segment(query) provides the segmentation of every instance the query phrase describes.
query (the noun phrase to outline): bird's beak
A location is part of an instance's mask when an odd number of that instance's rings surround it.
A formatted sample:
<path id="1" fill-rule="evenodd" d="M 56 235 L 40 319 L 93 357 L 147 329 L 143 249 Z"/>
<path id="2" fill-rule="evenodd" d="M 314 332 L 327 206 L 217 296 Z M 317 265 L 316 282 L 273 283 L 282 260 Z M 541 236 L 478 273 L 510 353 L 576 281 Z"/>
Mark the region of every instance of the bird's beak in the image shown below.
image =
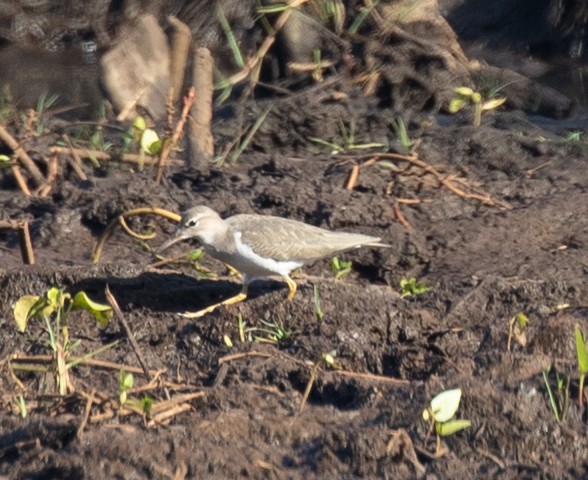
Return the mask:
<path id="1" fill-rule="evenodd" d="M 158 249 L 157 247 L 157 252 L 159 253 L 173 245 L 183 240 L 187 237 L 184 232 L 180 231 L 177 231 L 175 235 L 170 239 L 166 242 L 162 244 Z"/>

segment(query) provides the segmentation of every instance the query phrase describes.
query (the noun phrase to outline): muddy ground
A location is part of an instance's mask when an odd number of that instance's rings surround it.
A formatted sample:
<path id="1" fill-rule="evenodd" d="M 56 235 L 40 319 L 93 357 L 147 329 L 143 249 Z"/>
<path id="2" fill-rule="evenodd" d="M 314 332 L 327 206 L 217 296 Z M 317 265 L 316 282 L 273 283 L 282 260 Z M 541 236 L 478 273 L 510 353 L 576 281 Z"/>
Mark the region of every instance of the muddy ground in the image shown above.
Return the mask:
<path id="1" fill-rule="evenodd" d="M 356 126 L 355 145 L 381 141 L 392 152 L 404 153 L 390 126 L 398 114 L 342 80 L 278 100 L 249 101 L 243 119 L 248 126 L 271 104 L 272 112 L 239 160 L 200 169 L 175 164 L 167 169 L 161 186 L 155 183 L 151 166 L 140 172 L 124 164 L 83 165 L 89 180 L 83 182 L 66 165 L 47 198 L 22 196 L 8 170 L 0 170 L 0 202 L 3 218 L 30 218 L 37 265 L 22 267 L 16 232 L 0 231 L 0 475 L 10 479 L 355 478 L 588 478 L 587 411 L 579 407 L 574 325 L 588 332 L 588 142 L 566 140 L 556 121 L 542 129 L 521 111 L 488 112 L 477 129 L 467 115 L 420 117 L 409 125 L 418 158 L 440 174 L 398 158 L 373 157 L 385 147 L 332 154 L 309 136 L 343 144 L 339 120 Z M 178 313 L 197 310 L 240 290 L 239 280 L 220 263 L 205 257 L 196 268 L 181 256 L 191 247 L 183 243 L 168 255 L 180 260 L 158 267 L 156 255 L 118 229 L 106 245 L 100 262 L 93 266 L 90 255 L 99 236 L 115 216 L 134 207 L 155 206 L 177 211 L 194 204 L 207 204 L 225 215 L 254 212 L 293 218 L 323 227 L 378 235 L 392 246 L 388 249 L 364 249 L 343 256 L 352 262 L 352 272 L 336 281 L 328 259 L 308 266 L 296 276 L 300 291 L 288 303 L 285 284 L 270 279 L 254 283 L 247 302 L 220 309 L 200 319 L 186 319 Z M 110 365 L 84 364 L 69 369 L 73 391 L 62 398 L 55 395 L 50 375 L 19 370 L 17 358 L 50 354 L 42 322 L 32 320 L 26 334 L 17 333 L 10 306 L 23 294 L 41 295 L 51 286 L 86 292 L 93 300 L 105 302 L 106 285 L 117 300 L 148 368 L 159 373 L 156 381 L 135 372 L 136 399 L 146 392 L 158 401 L 199 393 L 181 403 L 185 408 L 155 422 L 138 414 L 119 414 L 119 366 L 141 367 L 120 321 L 115 318 L 102 330 L 86 312 L 72 312 L 69 321 L 70 338 L 81 342 L 71 355 L 82 356 L 119 339 L 119 343 L 94 357 Z M 438 456 L 421 414 L 435 394 L 458 386 L 464 393 L 457 417 L 471 420 L 472 427 L 443 439 Z M 555 390 L 556 372 L 571 383 L 564 421 L 556 421 L 542 373 L 551 367 L 549 382 Z M 238 318 L 250 327 L 265 328 L 265 322 L 281 325 L 291 336 L 278 342 L 239 338 Z M 157 238 L 146 243 L 156 248 L 173 230 L 174 224 L 150 215 L 129 222 L 134 229 L 156 228 Z M 229 116 L 214 125 L 215 138 L 221 147 L 234 139 L 241 124 Z M 509 321 L 520 312 L 529 317 L 525 346 L 513 339 L 508 352 Z M 431 288 L 427 293 L 402 298 L 400 280 L 414 277 Z M 346 188 L 353 165 L 362 165 L 353 189 Z M 21 394 L 29 413 L 23 420 L 17 405 Z M 335 354 L 335 369 L 320 359 L 328 352 Z M 315 377 L 306 404 L 302 400 L 314 371 Z M 481 198 L 466 198 L 459 192 L 475 193 Z M 323 314 L 317 315 L 316 296 Z"/>

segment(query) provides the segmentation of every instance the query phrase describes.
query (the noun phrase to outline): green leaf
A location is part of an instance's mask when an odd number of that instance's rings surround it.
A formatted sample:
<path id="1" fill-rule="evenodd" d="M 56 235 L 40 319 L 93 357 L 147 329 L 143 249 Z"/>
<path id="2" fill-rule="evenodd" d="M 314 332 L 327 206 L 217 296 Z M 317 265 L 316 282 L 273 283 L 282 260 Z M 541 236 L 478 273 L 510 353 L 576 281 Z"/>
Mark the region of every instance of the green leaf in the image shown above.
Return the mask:
<path id="1" fill-rule="evenodd" d="M 575 324 L 575 336 L 577 356 L 578 366 L 580 373 L 584 375 L 588 373 L 588 354 L 585 340 L 582 332 L 579 325 Z"/>
<path id="2" fill-rule="evenodd" d="M 495 109 L 499 107 L 505 103 L 506 99 L 506 97 L 502 97 L 500 98 L 495 98 L 484 102 L 481 107 L 482 111 L 486 111 Z"/>
<path id="3" fill-rule="evenodd" d="M 151 410 L 152 405 L 155 403 L 155 399 L 148 395 L 146 395 L 141 398 L 140 403 L 140 407 L 143 412 L 147 414 L 149 414 Z"/>
<path id="4" fill-rule="evenodd" d="M 331 261 L 331 268 L 334 273 L 336 278 L 338 279 L 346 275 L 351 271 L 352 263 L 351 261 L 347 261 L 341 260 L 337 257 L 333 257 Z"/>
<path id="5" fill-rule="evenodd" d="M 132 126 L 132 136 L 135 141 L 140 141 L 141 137 L 143 133 L 147 127 L 145 119 L 141 116 L 137 116 L 134 120 Z"/>
<path id="6" fill-rule="evenodd" d="M 81 291 L 75 295 L 72 308 L 73 310 L 80 309 L 86 310 L 93 315 L 96 320 L 102 327 L 106 327 L 112 315 L 112 308 L 108 305 L 100 304 L 89 299 L 86 293 Z"/>
<path id="7" fill-rule="evenodd" d="M 455 420 L 444 423 L 436 423 L 436 431 L 439 436 L 448 436 L 453 434 L 459 431 L 471 427 L 471 421 L 463 419 L 459 420 Z"/>
<path id="8" fill-rule="evenodd" d="M 46 313 L 52 313 L 57 311 L 58 309 L 63 308 L 65 299 L 69 297 L 69 295 L 63 293 L 61 289 L 55 287 L 51 287 L 46 293 L 45 298 L 49 301 L 48 305 L 51 309 L 51 311 Z"/>
<path id="9" fill-rule="evenodd" d="M 144 152 L 150 154 L 154 154 L 159 153 L 157 149 L 159 146 L 159 152 L 161 149 L 161 141 L 156 131 L 152 129 L 145 129 L 142 133 L 140 142 L 141 148 Z"/>
<path id="10" fill-rule="evenodd" d="M 18 299 L 13 308 L 13 314 L 19 331 L 24 333 L 26 329 L 28 321 L 38 309 L 37 310 L 38 303 L 42 300 L 44 304 L 44 299 L 38 296 L 28 295 L 24 295 Z"/>
<path id="11" fill-rule="evenodd" d="M 134 382 L 134 378 L 132 373 L 127 373 L 122 368 L 119 372 L 119 390 L 122 392 L 126 391 L 132 388 L 133 388 Z"/>
<path id="12" fill-rule="evenodd" d="M 448 109 L 451 114 L 456 113 L 464 107 L 467 103 L 467 98 L 462 96 L 458 96 L 458 97 L 453 98 L 450 102 Z"/>
<path id="13" fill-rule="evenodd" d="M 476 92 L 472 89 L 468 87 L 465 87 L 461 86 L 463 87 L 458 87 L 454 88 L 454 92 L 460 96 L 468 98 L 473 97 Z"/>
<path id="14" fill-rule="evenodd" d="M 400 281 L 401 292 L 402 290 L 401 298 L 403 298 L 414 295 L 420 295 L 432 289 L 429 287 L 423 282 L 419 282 L 414 278 L 407 279 L 403 277 Z"/>
<path id="15" fill-rule="evenodd" d="M 459 406 L 462 394 L 461 389 L 457 389 L 447 390 L 437 395 L 431 400 L 429 408 L 423 411 L 423 418 L 426 422 L 431 418 L 433 418 L 435 422 L 440 423 L 448 422 L 455 414 Z"/>
<path id="16" fill-rule="evenodd" d="M 515 320 L 518 322 L 518 326 L 521 331 L 524 331 L 529 321 L 527 316 L 524 313 L 520 312 L 515 316 Z"/>

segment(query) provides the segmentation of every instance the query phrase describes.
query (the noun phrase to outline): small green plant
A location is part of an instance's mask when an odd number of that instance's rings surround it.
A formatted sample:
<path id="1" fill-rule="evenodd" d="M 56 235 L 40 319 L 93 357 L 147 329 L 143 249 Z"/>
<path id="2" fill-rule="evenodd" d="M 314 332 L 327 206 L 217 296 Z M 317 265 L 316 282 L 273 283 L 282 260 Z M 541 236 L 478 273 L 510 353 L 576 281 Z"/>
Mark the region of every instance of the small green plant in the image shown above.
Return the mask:
<path id="1" fill-rule="evenodd" d="M 257 118 L 253 125 L 249 129 L 242 141 L 233 149 L 232 147 L 221 154 L 214 159 L 214 163 L 219 167 L 223 165 L 228 157 L 231 165 L 236 165 L 240 157 L 248 146 L 250 145 L 253 138 L 265 121 L 267 117 L 271 112 L 271 107 L 267 107 Z"/>
<path id="2" fill-rule="evenodd" d="M 432 289 L 422 282 L 417 281 L 414 277 L 409 279 L 404 278 L 400 280 L 401 296 L 403 298 L 419 295 Z"/>
<path id="3" fill-rule="evenodd" d="M 291 339 L 292 335 L 292 331 L 284 327 L 284 325 L 280 322 L 267 322 L 262 320 L 261 323 L 265 325 L 266 328 L 256 328 L 255 331 L 263 334 L 259 336 L 254 336 L 255 341 L 261 342 L 276 343 L 282 343 L 287 342 Z"/>
<path id="4" fill-rule="evenodd" d="M 328 367 L 332 369 L 338 370 L 342 369 L 341 365 L 335 360 L 337 353 L 334 349 L 332 351 L 322 354 L 321 358 Z"/>
<path id="5" fill-rule="evenodd" d="M 159 137 L 156 131 L 147 127 L 145 119 L 141 116 L 137 116 L 134 120 L 132 126 L 132 132 L 134 140 L 140 145 L 140 152 L 146 154 L 154 156 L 159 154 L 163 147 L 163 142 Z"/>
<path id="6" fill-rule="evenodd" d="M 343 142 L 340 144 L 327 141 L 317 137 L 308 137 L 309 140 L 313 142 L 330 148 L 331 155 L 335 155 L 348 152 L 354 150 L 364 150 L 376 148 L 383 148 L 387 150 L 388 145 L 381 143 L 374 143 L 356 144 L 356 125 L 354 120 L 351 120 L 348 128 L 342 120 L 339 120 L 339 128 Z"/>
<path id="7" fill-rule="evenodd" d="M 586 132 L 575 130 L 577 131 L 571 131 L 567 133 L 566 132 L 565 138 L 564 136 L 565 141 L 572 142 L 588 141 L 588 136 Z"/>
<path id="8" fill-rule="evenodd" d="M 450 102 L 448 110 L 453 114 L 461 110 L 468 105 L 472 106 L 474 110 L 473 125 L 477 127 L 481 125 L 481 117 L 483 112 L 495 109 L 505 103 L 507 97 L 501 97 L 484 99 L 481 93 L 468 87 L 456 87 L 454 91 L 456 95 Z"/>
<path id="9" fill-rule="evenodd" d="M 461 389 L 457 389 L 447 390 L 435 396 L 431 401 L 429 407 L 422 412 L 422 417 L 424 421 L 429 423 L 429 434 L 434 428 L 437 436 L 436 449 L 436 453 L 440 453 L 440 439 L 445 436 L 449 436 L 471 426 L 471 421 L 464 419 L 452 420 L 458 410 L 461 399 L 462 393 Z"/>
<path id="10" fill-rule="evenodd" d="M 25 419 L 28 415 L 26 402 L 23 395 L 19 393 L 18 398 L 18 406 L 19 412 L 22 418 Z"/>
<path id="11" fill-rule="evenodd" d="M 267 343 L 282 343 L 290 341 L 292 337 L 292 331 L 284 327 L 283 323 L 277 322 L 272 322 L 260 321 L 265 327 L 248 327 L 241 314 L 239 314 L 237 318 L 237 324 L 239 335 L 239 339 L 242 343 L 256 341 L 254 342 Z"/>
<path id="12" fill-rule="evenodd" d="M 511 342 L 513 338 L 523 347 L 525 347 L 527 343 L 526 330 L 529 321 L 527 317 L 524 313 L 520 312 L 511 318 L 509 322 L 509 334 L 507 344 L 507 351 L 511 352 Z"/>
<path id="13" fill-rule="evenodd" d="M 8 168 L 10 165 L 10 157 L 6 155 L 2 154 L 0 154 L 0 169 L 3 168 Z"/>
<path id="14" fill-rule="evenodd" d="M 403 153 L 407 155 L 412 154 L 417 147 L 420 141 L 414 141 L 410 139 L 406 126 L 402 118 L 398 117 L 397 119 L 392 121 L 392 127 L 395 133 L 397 139 L 403 149 Z"/>
<path id="15" fill-rule="evenodd" d="M 588 374 L 588 355 L 585 338 L 581 330 L 579 325 L 575 325 L 575 338 L 579 376 L 579 388 L 578 401 L 581 410 L 583 406 L 584 390 L 584 383 L 586 374 Z"/>
<path id="16" fill-rule="evenodd" d="M 46 111 L 55 105 L 59 99 L 59 95 L 55 94 L 50 96 L 46 93 L 42 93 L 38 98 L 36 108 L 32 120 L 32 124 L 35 128 L 35 133 L 39 135 L 43 134 L 45 130 L 45 126 L 42 122 L 42 118 Z"/>
<path id="17" fill-rule="evenodd" d="M 124 406 L 127 402 L 128 398 L 127 394 L 128 390 L 132 389 L 134 385 L 134 377 L 132 373 L 128 373 L 123 370 L 125 369 L 120 369 L 119 374 L 119 401 L 121 406 Z"/>
<path id="18" fill-rule="evenodd" d="M 223 341 L 225 344 L 229 349 L 233 348 L 233 343 L 231 339 L 227 334 L 223 335 Z"/>
<path id="19" fill-rule="evenodd" d="M 550 376 L 551 368 L 542 371 L 544 383 L 549 397 L 551 407 L 556 421 L 561 422 L 564 420 L 567 414 L 569 403 L 569 393 L 570 383 L 569 378 L 560 376 L 558 372 L 554 370 L 555 378 L 555 385 L 556 389 L 554 394 L 549 376 Z"/>
<path id="20" fill-rule="evenodd" d="M 350 273 L 352 266 L 352 261 L 347 261 L 341 260 L 337 257 L 333 257 L 331 261 L 331 268 L 334 274 L 336 279 L 340 279 Z"/>
<path id="21" fill-rule="evenodd" d="M 319 322 L 322 321 L 322 320 L 324 316 L 324 312 L 322 311 L 320 299 L 319 288 L 317 285 L 314 285 L 313 299 L 315 307 L 315 313 L 316 317 Z"/>
<path id="22" fill-rule="evenodd" d="M 155 399 L 149 395 L 145 395 L 139 400 L 132 399 L 128 397 L 128 393 L 134 386 L 134 377 L 132 373 L 127 373 L 122 368 L 119 372 L 119 398 L 120 406 L 124 408 L 124 406 L 135 409 L 139 409 L 143 415 L 150 415 L 151 408 L 155 401 Z"/>
<path id="23" fill-rule="evenodd" d="M 355 17 L 348 30 L 348 33 L 353 36 L 357 33 L 367 18 L 378 5 L 380 0 L 376 0 L 371 2 L 366 6 L 361 8 L 357 16 Z"/>
<path id="24" fill-rule="evenodd" d="M 7 124 L 10 120 L 14 118 L 18 118 L 17 109 L 14 102 L 7 85 L 0 93 L 0 123 Z"/>
<path id="25" fill-rule="evenodd" d="M 81 309 L 90 312 L 101 326 L 106 326 L 112 314 L 112 310 L 110 306 L 96 303 L 89 299 L 85 292 L 80 291 L 73 297 L 61 289 L 54 287 L 48 290 L 44 296 L 26 295 L 18 299 L 13 308 L 13 313 L 18 329 L 24 333 L 30 319 L 35 318 L 41 319 L 45 324 L 49 338 L 48 344 L 53 354 L 55 365 L 55 380 L 60 395 L 65 395 L 71 387 L 68 370 L 79 362 L 68 362 L 71 352 L 79 345 L 80 341 L 71 342 L 69 336 L 68 317 L 71 311 Z M 98 353 L 101 349 L 93 353 Z"/>

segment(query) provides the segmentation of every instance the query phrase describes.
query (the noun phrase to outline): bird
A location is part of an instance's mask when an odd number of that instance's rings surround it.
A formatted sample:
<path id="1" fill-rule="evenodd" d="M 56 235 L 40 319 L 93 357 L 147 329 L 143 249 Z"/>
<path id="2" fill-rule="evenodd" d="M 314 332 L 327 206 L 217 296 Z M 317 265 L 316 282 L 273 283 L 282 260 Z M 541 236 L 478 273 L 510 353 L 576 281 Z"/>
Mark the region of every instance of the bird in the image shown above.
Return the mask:
<path id="1" fill-rule="evenodd" d="M 298 286 L 290 277 L 291 272 L 305 264 L 330 256 L 361 247 L 390 247 L 378 237 L 361 234 L 327 230 L 295 220 L 275 216 L 256 214 L 238 214 L 224 219 L 214 210 L 202 204 L 186 210 L 183 214 L 173 237 L 159 247 L 158 251 L 162 251 L 183 240 L 194 238 L 198 240 L 208 255 L 231 266 L 242 274 L 243 286 L 239 294 L 197 312 L 189 312 L 181 315 L 190 318 L 197 318 L 213 311 L 219 307 L 238 303 L 246 299 L 250 283 L 256 279 L 271 276 L 281 276 L 289 288 L 288 300 L 293 300 Z"/>

